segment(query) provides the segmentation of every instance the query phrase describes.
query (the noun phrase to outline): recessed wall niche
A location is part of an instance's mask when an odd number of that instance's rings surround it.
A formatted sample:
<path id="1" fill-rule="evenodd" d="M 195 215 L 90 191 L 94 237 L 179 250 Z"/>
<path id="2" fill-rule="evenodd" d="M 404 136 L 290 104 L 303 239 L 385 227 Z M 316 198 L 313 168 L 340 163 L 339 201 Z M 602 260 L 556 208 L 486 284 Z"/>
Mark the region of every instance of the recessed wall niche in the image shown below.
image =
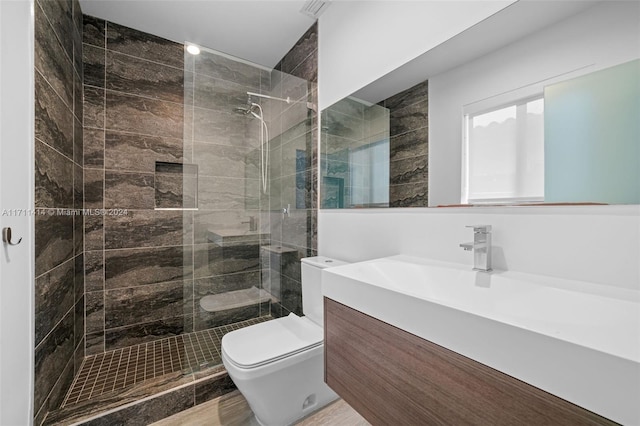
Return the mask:
<path id="1" fill-rule="evenodd" d="M 155 161 L 155 209 L 198 209 L 198 166 L 195 164 L 187 164 Z"/>

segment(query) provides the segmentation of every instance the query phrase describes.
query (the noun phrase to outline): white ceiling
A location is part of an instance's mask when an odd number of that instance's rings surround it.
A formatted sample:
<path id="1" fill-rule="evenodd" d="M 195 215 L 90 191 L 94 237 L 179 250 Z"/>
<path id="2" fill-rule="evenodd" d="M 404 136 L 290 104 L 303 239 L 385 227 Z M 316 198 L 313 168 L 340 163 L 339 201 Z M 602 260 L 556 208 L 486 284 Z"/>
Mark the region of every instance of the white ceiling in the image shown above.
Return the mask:
<path id="1" fill-rule="evenodd" d="M 188 41 L 271 68 L 279 61 L 314 22 L 312 18 L 300 13 L 304 0 L 170 0 L 80 0 L 83 13 L 166 38 L 180 43 Z"/>

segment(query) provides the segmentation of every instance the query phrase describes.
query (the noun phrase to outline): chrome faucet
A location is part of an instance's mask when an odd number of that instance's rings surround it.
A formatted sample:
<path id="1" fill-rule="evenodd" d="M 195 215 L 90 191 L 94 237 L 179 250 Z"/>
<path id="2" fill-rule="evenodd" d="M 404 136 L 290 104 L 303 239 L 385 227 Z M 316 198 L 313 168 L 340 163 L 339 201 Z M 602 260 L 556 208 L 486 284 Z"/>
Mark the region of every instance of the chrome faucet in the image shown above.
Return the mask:
<path id="1" fill-rule="evenodd" d="M 257 221 L 255 216 L 249 216 L 249 221 L 244 221 L 240 223 L 248 223 L 249 225 L 249 230 L 250 232 L 257 231 Z"/>
<path id="2" fill-rule="evenodd" d="M 487 272 L 492 270 L 491 257 L 491 225 L 475 225 L 466 227 L 474 229 L 474 241 L 472 242 L 459 244 L 466 251 L 473 251 L 474 255 L 474 265 L 473 270 Z"/>

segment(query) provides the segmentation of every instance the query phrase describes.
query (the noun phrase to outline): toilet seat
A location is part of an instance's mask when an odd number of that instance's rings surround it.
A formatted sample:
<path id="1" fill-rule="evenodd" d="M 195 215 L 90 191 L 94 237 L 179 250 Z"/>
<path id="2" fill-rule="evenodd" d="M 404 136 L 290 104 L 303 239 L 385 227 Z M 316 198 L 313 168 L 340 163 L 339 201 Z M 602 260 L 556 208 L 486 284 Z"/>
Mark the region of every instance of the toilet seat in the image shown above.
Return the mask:
<path id="1" fill-rule="evenodd" d="M 228 333 L 222 338 L 222 348 L 227 360 L 239 368 L 248 369 L 256 368 L 308 350 L 323 345 L 323 328 L 304 317 L 300 317 L 292 313 L 288 316 L 258 324 Z"/>

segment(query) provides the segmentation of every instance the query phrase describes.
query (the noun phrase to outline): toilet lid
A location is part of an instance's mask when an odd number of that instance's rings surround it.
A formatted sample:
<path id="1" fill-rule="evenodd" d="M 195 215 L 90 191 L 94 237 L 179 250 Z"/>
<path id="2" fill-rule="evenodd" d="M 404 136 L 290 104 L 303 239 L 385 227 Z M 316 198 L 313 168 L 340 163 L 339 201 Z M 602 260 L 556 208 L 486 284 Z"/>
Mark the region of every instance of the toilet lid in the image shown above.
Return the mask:
<path id="1" fill-rule="evenodd" d="M 323 340 L 323 328 L 304 317 L 303 318 L 291 313 L 289 316 L 251 326 L 228 333 L 222 338 L 222 348 L 229 361 L 242 368 L 251 368 L 263 365 L 322 344 Z"/>

